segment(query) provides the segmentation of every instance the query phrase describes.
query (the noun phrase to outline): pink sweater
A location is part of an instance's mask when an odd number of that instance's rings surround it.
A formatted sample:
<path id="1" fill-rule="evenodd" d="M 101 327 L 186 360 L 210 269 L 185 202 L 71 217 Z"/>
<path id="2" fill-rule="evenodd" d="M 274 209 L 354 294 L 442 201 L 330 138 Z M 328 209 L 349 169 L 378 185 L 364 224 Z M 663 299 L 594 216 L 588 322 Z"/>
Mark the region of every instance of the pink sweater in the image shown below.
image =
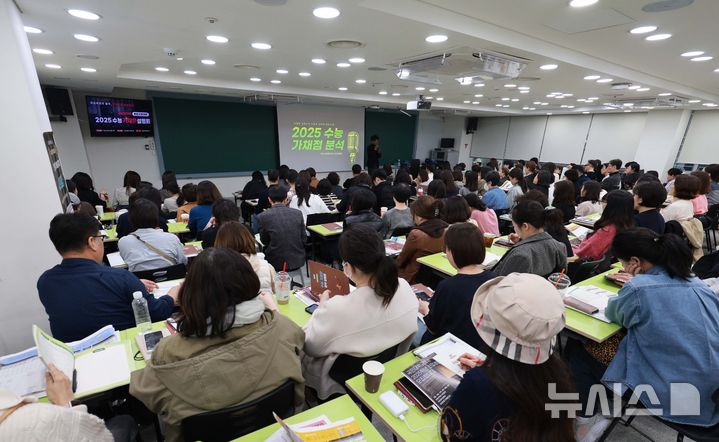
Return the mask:
<path id="1" fill-rule="evenodd" d="M 708 201 L 706 195 L 699 195 L 691 200 L 693 205 L 694 215 L 702 215 L 708 212 Z"/>
<path id="2" fill-rule="evenodd" d="M 594 261 L 600 259 L 607 253 L 616 234 L 616 227 L 612 224 L 611 224 L 596 231 L 581 242 L 579 246 L 572 248 L 574 255 L 581 259 L 583 258 L 587 258 Z"/>
<path id="3" fill-rule="evenodd" d="M 476 221 L 478 225 L 483 233 L 491 233 L 495 235 L 499 235 L 498 221 L 497 217 L 495 213 L 492 209 L 487 208 L 484 212 L 476 209 L 472 210 L 470 218 Z"/>

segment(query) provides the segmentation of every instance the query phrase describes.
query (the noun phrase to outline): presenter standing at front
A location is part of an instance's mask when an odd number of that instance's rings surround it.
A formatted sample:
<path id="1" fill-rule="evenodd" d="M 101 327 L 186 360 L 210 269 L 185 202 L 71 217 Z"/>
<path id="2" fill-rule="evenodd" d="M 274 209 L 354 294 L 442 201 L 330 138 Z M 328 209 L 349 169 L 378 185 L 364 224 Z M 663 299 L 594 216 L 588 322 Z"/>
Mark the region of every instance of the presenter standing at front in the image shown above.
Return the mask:
<path id="1" fill-rule="evenodd" d="M 370 174 L 375 170 L 379 168 L 379 159 L 381 156 L 380 140 L 378 135 L 372 135 L 370 139 L 370 143 L 367 149 L 367 168 Z"/>

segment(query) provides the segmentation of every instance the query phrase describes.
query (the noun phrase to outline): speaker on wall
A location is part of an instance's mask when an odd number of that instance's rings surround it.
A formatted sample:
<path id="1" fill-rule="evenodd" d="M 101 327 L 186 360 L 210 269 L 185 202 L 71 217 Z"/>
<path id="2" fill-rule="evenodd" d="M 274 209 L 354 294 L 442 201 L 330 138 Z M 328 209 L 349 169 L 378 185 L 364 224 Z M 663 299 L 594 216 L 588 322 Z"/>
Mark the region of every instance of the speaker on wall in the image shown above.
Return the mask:
<path id="1" fill-rule="evenodd" d="M 69 92 L 67 89 L 63 88 L 48 86 L 44 86 L 42 89 L 43 94 L 49 114 L 61 116 L 70 115 L 74 115 Z"/>
<path id="2" fill-rule="evenodd" d="M 468 134 L 473 133 L 477 130 L 478 124 L 478 117 L 468 117 L 466 120 L 466 133 Z"/>

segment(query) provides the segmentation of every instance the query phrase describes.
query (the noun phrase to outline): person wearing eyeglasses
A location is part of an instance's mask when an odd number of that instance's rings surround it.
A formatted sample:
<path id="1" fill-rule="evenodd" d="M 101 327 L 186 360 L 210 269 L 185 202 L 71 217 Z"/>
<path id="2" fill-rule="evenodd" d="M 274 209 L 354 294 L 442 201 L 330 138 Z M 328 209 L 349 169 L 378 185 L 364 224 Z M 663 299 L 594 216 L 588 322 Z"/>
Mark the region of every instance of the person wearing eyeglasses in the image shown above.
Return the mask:
<path id="1" fill-rule="evenodd" d="M 147 302 L 152 321 L 164 320 L 172 314 L 176 298 L 175 292 L 157 299 L 149 293 L 157 286 L 154 282 L 139 279 L 125 269 L 115 269 L 102 264 L 104 252 L 104 237 L 100 231 L 100 225 L 94 217 L 84 214 L 62 214 L 54 217 L 50 224 L 49 237 L 62 259 L 61 263 L 43 273 L 38 280 L 37 287 L 40 299 L 48 315 L 52 333 L 55 338 L 65 342 L 79 340 L 107 325 L 113 325 L 118 331 L 136 326 L 131 304 L 134 292 L 140 291 Z"/>

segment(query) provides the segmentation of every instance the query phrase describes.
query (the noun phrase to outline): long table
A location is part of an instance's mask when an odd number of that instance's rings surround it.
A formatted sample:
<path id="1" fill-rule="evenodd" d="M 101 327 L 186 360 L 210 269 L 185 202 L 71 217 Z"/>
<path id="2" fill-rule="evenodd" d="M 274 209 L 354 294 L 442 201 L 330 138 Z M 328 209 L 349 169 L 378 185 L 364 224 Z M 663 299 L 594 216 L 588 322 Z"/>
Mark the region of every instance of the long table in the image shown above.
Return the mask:
<path id="1" fill-rule="evenodd" d="M 452 266 L 444 253 L 441 252 L 421 257 L 417 259 L 419 263 L 439 272 L 445 276 L 453 276 L 457 274 L 457 270 Z M 500 258 L 509 251 L 508 247 L 497 245 L 495 241 L 491 247 L 486 250 L 488 252 L 500 257 Z M 508 236 L 503 236 L 496 239 L 502 239 L 506 240 Z"/>

